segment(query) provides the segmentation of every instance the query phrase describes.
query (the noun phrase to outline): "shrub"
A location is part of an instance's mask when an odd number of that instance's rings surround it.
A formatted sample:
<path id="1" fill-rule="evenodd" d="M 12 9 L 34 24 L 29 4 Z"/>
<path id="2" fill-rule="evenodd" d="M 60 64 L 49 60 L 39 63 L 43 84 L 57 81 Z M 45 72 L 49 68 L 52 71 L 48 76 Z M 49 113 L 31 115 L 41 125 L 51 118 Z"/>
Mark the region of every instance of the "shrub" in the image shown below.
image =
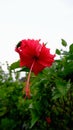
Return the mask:
<path id="1" fill-rule="evenodd" d="M 25 84 L 26 79 L 29 69 L 25 68 L 27 67 L 20 68 L 19 65 L 19 61 L 16 62 L 11 65 L 10 68 L 8 65 L 8 74 L 6 74 L 3 70 L 1 66 L 0 69 L 0 129 L 3 130 L 13 130 L 49 130 L 70 130 L 72 129 L 73 117 L 73 110 L 72 112 L 73 106 L 73 100 L 72 102 L 73 96 L 73 76 L 72 78 L 73 72 L 73 44 L 71 44 L 68 51 L 65 49 L 63 50 L 56 49 L 56 55 L 57 53 L 60 57 L 60 58 L 55 60 L 54 64 L 49 68 L 46 68 L 40 73 L 36 76 L 32 73 L 30 81 L 31 85 L 30 84 L 31 92 L 31 99 L 25 98 L 25 93 L 22 92 L 23 88 Z M 22 72 L 20 71 L 25 71 L 26 73 L 25 77 L 24 78 L 24 82 L 21 82 L 21 80 L 19 80 L 19 74 Z M 62 44 L 66 49 L 67 44 L 67 43 L 63 38 L 62 40 Z M 15 80 L 13 79 L 12 74 L 14 70 L 15 78 L 16 76 Z M 16 70 L 16 68 L 19 68 L 19 71 Z"/>

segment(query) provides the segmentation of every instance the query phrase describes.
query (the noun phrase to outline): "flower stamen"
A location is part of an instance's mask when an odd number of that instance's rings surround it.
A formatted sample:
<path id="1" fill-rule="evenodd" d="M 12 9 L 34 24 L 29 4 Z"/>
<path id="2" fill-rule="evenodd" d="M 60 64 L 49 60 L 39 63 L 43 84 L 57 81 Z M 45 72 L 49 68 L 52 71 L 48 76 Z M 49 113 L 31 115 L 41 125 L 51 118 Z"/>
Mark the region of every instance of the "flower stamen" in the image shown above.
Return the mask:
<path id="1" fill-rule="evenodd" d="M 30 80 L 30 74 L 31 76 L 32 69 L 34 65 L 35 59 L 32 64 L 27 78 L 26 85 L 23 89 L 23 93 L 25 90 L 26 98 L 27 96 L 30 100 L 31 95 L 30 97 L 30 82 L 29 84 Z"/>

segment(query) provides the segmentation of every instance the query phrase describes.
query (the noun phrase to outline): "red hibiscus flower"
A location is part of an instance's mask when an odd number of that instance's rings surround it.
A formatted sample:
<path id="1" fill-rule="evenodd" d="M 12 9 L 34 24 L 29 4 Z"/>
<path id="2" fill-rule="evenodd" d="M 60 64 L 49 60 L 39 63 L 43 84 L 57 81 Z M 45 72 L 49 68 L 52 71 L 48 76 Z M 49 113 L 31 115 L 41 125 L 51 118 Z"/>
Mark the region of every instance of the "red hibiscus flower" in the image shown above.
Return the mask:
<path id="1" fill-rule="evenodd" d="M 46 67 L 50 67 L 54 61 L 54 59 L 55 55 L 50 54 L 50 49 L 46 48 L 46 47 L 44 43 L 42 44 L 41 45 L 40 40 L 36 40 L 32 39 L 31 41 L 31 39 L 25 40 L 27 39 L 20 41 L 18 45 L 16 46 L 15 51 L 19 53 L 20 59 L 20 65 L 21 67 L 25 66 L 29 68 L 30 70 L 30 71 L 34 72 L 35 76 L 36 75 L 40 72 Z M 28 80 L 27 84 L 29 83 L 30 76 L 30 72 L 28 77 L 27 81 Z M 29 85 L 25 85 L 28 86 L 29 86 Z"/>
<path id="2" fill-rule="evenodd" d="M 34 61 L 34 64 L 32 70 L 36 76 L 39 72 L 40 72 L 46 67 L 50 67 L 54 61 L 54 59 L 55 55 L 50 54 L 50 49 L 46 48 L 44 42 L 41 46 L 40 41 L 41 40 L 33 40 L 27 39 L 29 40 L 24 40 L 20 41 L 20 45 L 15 48 L 16 52 L 18 52 L 20 56 L 20 66 L 22 67 L 23 66 L 27 66 L 25 67 L 31 68 L 31 67 Z"/>

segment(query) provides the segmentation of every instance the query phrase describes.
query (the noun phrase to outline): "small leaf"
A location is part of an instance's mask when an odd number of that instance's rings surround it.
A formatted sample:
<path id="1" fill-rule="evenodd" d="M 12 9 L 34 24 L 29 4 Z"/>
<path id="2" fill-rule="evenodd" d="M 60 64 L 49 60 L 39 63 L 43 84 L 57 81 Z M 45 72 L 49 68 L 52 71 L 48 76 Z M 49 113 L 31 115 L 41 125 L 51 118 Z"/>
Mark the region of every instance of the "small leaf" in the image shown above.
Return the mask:
<path id="1" fill-rule="evenodd" d="M 34 117 L 31 122 L 31 127 L 29 128 L 32 128 L 38 120 L 39 118 L 38 117 Z"/>
<path id="2" fill-rule="evenodd" d="M 30 128 L 32 128 L 38 120 L 39 118 L 38 113 L 37 115 L 36 111 L 33 110 L 32 115 L 31 125 Z"/>
<path id="3" fill-rule="evenodd" d="M 60 40 L 62 40 L 61 44 L 65 47 L 67 46 L 67 42 L 63 39 Z"/>
<path id="4" fill-rule="evenodd" d="M 21 69 L 20 65 L 20 61 L 19 60 L 15 62 L 10 65 L 10 70 L 19 69 L 17 72 L 23 72 L 21 71 L 29 72 L 29 68 L 26 67 L 22 67 Z"/>
<path id="5" fill-rule="evenodd" d="M 73 44 L 71 44 L 69 48 L 70 52 L 73 53 Z"/>
<path id="6" fill-rule="evenodd" d="M 10 65 L 10 69 L 13 70 L 17 68 L 21 68 L 20 67 L 19 63 L 20 65 L 19 61 L 19 60 L 15 62 Z"/>
<path id="7" fill-rule="evenodd" d="M 25 67 L 23 67 L 17 72 L 23 72 L 21 71 L 29 72 L 29 68 Z"/>
<path id="8" fill-rule="evenodd" d="M 59 49 L 56 49 L 56 54 L 60 55 L 61 53 Z"/>

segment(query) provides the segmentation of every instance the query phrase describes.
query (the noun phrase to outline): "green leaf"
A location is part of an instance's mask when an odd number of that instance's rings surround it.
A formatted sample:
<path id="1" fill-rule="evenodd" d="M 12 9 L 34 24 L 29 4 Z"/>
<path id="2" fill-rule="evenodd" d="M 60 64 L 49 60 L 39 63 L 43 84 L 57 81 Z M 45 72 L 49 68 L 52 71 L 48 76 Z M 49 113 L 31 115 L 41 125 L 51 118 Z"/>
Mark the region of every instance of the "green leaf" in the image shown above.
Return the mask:
<path id="1" fill-rule="evenodd" d="M 70 52 L 73 53 L 73 44 L 71 44 L 69 48 Z"/>
<path id="2" fill-rule="evenodd" d="M 30 128 L 32 128 L 38 120 L 39 118 L 39 117 L 36 111 L 34 109 L 32 112 L 32 117 L 31 124 Z"/>
<path id="3" fill-rule="evenodd" d="M 58 98 L 62 97 L 66 95 L 71 85 L 69 81 L 67 82 L 66 82 L 62 80 L 56 80 L 56 87 L 54 91 L 53 92 L 53 98 L 52 99 L 54 100 Z"/>
<path id="4" fill-rule="evenodd" d="M 19 60 L 15 62 L 10 65 L 10 70 L 13 70 L 17 68 L 20 68 L 20 61 Z"/>
<path id="5" fill-rule="evenodd" d="M 53 97 L 52 98 L 53 100 L 57 99 L 61 96 L 57 89 L 56 88 L 52 95 Z"/>
<path id="6" fill-rule="evenodd" d="M 61 44 L 65 47 L 67 46 L 67 42 L 63 39 L 60 40 L 62 40 Z"/>
<path id="7" fill-rule="evenodd" d="M 61 53 L 59 49 L 56 49 L 56 54 L 60 55 Z"/>
<path id="8" fill-rule="evenodd" d="M 29 68 L 25 67 L 23 67 L 17 72 L 23 72 L 21 71 L 29 72 Z"/>
<path id="9" fill-rule="evenodd" d="M 20 65 L 20 61 L 19 60 L 15 62 L 10 65 L 10 70 L 12 70 L 20 68 L 20 70 L 16 71 L 18 72 L 20 72 L 24 71 L 29 72 L 29 68 L 25 67 L 23 67 L 21 68 Z"/>
<path id="10" fill-rule="evenodd" d="M 0 117 L 6 114 L 7 110 L 7 108 L 3 106 L 4 107 L 0 108 Z"/>

